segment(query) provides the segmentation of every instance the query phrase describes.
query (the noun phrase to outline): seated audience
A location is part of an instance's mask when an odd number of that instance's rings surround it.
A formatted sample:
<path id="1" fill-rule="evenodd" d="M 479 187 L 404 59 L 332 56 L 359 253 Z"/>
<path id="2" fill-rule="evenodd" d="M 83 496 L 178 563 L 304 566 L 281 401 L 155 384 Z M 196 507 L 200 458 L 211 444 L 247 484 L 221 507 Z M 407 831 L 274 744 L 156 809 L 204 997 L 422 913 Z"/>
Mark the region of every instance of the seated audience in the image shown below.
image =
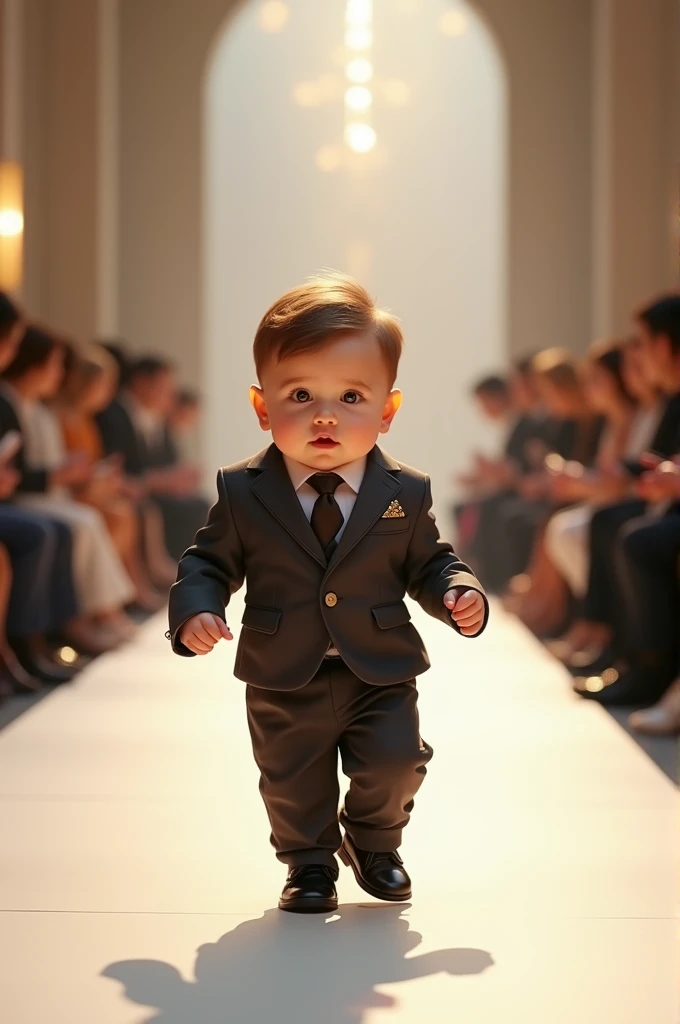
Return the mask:
<path id="1" fill-rule="evenodd" d="M 20 475 L 16 500 L 26 507 L 43 512 L 68 526 L 73 534 L 73 571 L 79 608 L 90 625 L 88 637 L 81 636 L 79 646 L 100 654 L 133 635 L 135 628 L 123 609 L 135 598 L 135 589 L 110 538 L 104 519 L 97 510 L 73 500 L 72 489 L 84 486 L 92 478 L 93 464 L 85 454 L 67 455 L 58 419 L 43 402 L 54 397 L 62 382 L 66 344 L 39 328 L 28 327 L 14 359 L 2 374 L 3 390 L 0 400 L 0 430 L 14 429 L 21 435 L 22 446 L 15 462 Z"/>
<path id="2" fill-rule="evenodd" d="M 575 360 L 560 350 L 549 350 L 533 358 L 532 371 L 540 404 L 545 410 L 545 419 L 537 423 L 537 435 L 527 443 L 527 460 L 523 472 L 518 473 L 508 494 L 497 505 L 495 528 L 489 530 L 480 554 L 498 593 L 502 592 L 511 580 L 515 581 L 512 586 L 512 597 L 516 601 L 532 584 L 539 585 L 541 574 L 545 575 L 541 557 L 541 548 L 535 544 L 555 506 L 551 496 L 551 479 L 549 467 L 559 460 L 570 461 L 575 460 L 589 466 L 594 458 L 602 423 L 588 405 L 579 368 Z M 515 580 L 520 574 L 528 574 L 529 579 Z M 538 555 L 534 564 L 530 564 L 533 551 Z"/>
<path id="3" fill-rule="evenodd" d="M 680 452 L 680 295 L 662 299 L 643 309 L 636 318 L 637 334 L 648 378 L 663 395 L 663 411 L 651 445 L 651 456 L 626 462 L 630 489 L 636 496 L 598 509 L 591 519 L 589 539 L 590 552 L 588 582 L 584 602 L 584 619 L 599 643 L 592 661 L 582 668 L 582 676 L 575 681 L 575 688 L 581 695 L 605 704 L 631 704 L 655 701 L 663 688 L 660 673 L 651 671 L 648 653 L 640 649 L 637 639 L 639 635 L 640 603 L 626 586 L 624 538 L 653 518 L 675 517 L 678 508 L 672 501 L 650 502 L 645 468 L 668 459 Z M 604 685 L 600 687 L 587 682 L 598 675 Z"/>
<path id="4" fill-rule="evenodd" d="M 172 438 L 168 421 L 174 407 L 177 388 L 174 372 L 170 364 L 159 358 L 145 357 L 132 364 L 127 373 L 125 385 L 116 399 L 97 418 L 105 450 L 109 454 L 120 454 L 125 472 L 142 483 L 145 491 L 162 511 L 167 549 L 174 558 L 179 558 L 204 522 L 208 511 L 208 503 L 197 492 L 200 474 L 194 467 L 177 461 L 177 450 Z"/>
<path id="5" fill-rule="evenodd" d="M 472 500 L 487 510 L 486 539 L 477 556 L 497 566 L 507 548 L 515 564 L 526 559 L 526 540 L 534 534 L 533 555 L 523 578 L 526 589 L 512 604 L 539 635 L 546 626 L 546 614 L 531 616 L 521 604 L 533 598 L 542 612 L 549 610 L 556 594 L 550 590 L 555 578 L 571 596 L 569 629 L 560 642 L 548 645 L 571 668 L 575 693 L 606 705 L 643 707 L 630 716 L 633 728 L 653 734 L 680 734 L 680 326 L 680 295 L 670 294 L 648 305 L 635 316 L 636 338 L 619 343 L 593 345 L 581 369 L 570 360 L 555 358 L 555 353 L 542 353 L 532 362 L 548 418 L 543 425 L 546 457 L 542 469 L 536 472 L 536 450 L 532 466 L 514 475 L 498 474 L 498 468 L 479 459 L 466 481 Z M 486 401 L 487 416 L 499 413 L 503 390 L 495 384 L 498 404 L 491 409 Z M 519 534 L 513 519 L 518 515 L 523 522 Z M 508 577 L 508 563 L 498 575 Z M 514 398 L 516 414 L 522 408 Z"/>
<path id="6" fill-rule="evenodd" d="M 92 344 L 71 360 L 53 407 L 60 421 L 64 441 L 67 452 L 85 454 L 95 469 L 87 481 L 73 490 L 73 496 L 79 501 L 97 508 L 104 518 L 115 545 L 126 569 L 136 588 L 135 603 L 145 610 L 154 611 L 160 609 L 164 599 L 154 588 L 143 558 L 142 531 L 143 504 L 140 510 L 135 487 L 130 487 L 120 470 L 119 457 L 115 455 L 104 458 L 104 450 L 95 418 L 96 414 L 109 405 L 116 393 L 119 372 L 116 360 L 104 349 Z"/>
<path id="7" fill-rule="evenodd" d="M 606 424 L 594 470 L 585 474 L 579 466 L 554 474 L 552 491 L 559 500 L 581 502 L 553 516 L 546 531 L 546 543 L 548 555 L 567 583 L 577 602 L 582 602 L 587 588 L 589 564 L 589 532 L 591 519 L 597 508 L 625 495 L 630 485 L 625 466 L 627 461 L 638 459 L 651 444 L 662 413 L 662 405 L 659 394 L 646 373 L 639 347 L 634 339 L 620 344 L 599 344 L 593 347 L 586 365 L 589 398 L 593 407 L 604 416 Z M 560 659 L 575 665 L 591 662 L 596 654 L 599 638 L 579 614 L 567 634 L 550 648 Z M 595 651 L 589 649 L 594 642 Z"/>
<path id="8" fill-rule="evenodd" d="M 508 383 L 501 377 L 487 377 L 476 384 L 472 391 L 485 417 L 495 423 L 506 423 L 506 437 L 502 455 L 494 461 L 476 454 L 473 468 L 456 480 L 467 492 L 467 500 L 455 508 L 458 538 L 458 550 L 469 563 L 479 566 L 485 577 L 485 586 L 492 591 L 502 590 L 507 581 L 497 575 L 491 559 L 485 559 L 490 533 L 496 529 L 496 521 L 503 503 L 513 495 L 521 478 L 541 465 L 544 454 L 545 417 L 539 401 L 531 359 L 522 359 L 514 366 Z"/>

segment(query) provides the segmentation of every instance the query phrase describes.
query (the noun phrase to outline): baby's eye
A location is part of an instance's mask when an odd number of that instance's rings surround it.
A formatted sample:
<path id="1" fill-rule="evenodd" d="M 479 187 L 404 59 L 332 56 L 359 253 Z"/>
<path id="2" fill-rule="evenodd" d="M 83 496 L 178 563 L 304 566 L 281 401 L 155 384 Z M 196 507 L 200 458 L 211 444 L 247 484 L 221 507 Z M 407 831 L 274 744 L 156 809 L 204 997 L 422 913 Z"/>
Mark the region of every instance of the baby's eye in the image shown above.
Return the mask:
<path id="1" fill-rule="evenodd" d="M 291 396 L 293 400 L 299 403 L 305 403 L 310 401 L 312 396 L 309 391 L 305 389 L 299 388 L 294 391 Z"/>
<path id="2" fill-rule="evenodd" d="M 351 390 L 344 393 L 342 400 L 348 404 L 356 404 L 361 401 L 362 397 L 357 391 Z"/>

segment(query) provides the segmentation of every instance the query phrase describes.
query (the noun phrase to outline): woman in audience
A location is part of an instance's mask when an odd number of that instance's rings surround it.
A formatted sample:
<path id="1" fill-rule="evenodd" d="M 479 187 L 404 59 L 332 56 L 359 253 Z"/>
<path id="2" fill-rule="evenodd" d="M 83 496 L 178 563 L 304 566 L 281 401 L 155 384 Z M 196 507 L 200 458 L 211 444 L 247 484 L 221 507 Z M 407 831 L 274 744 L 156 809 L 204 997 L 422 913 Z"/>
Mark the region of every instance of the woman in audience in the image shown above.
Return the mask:
<path id="1" fill-rule="evenodd" d="M 552 491 L 557 500 L 581 502 L 553 516 L 546 531 L 547 553 L 566 581 L 575 599 L 580 603 L 586 592 L 589 567 L 589 527 L 595 509 L 602 503 L 613 501 L 629 492 L 630 482 L 623 465 L 626 460 L 638 459 L 651 442 L 662 414 L 662 405 L 658 393 L 647 377 L 639 348 L 633 339 L 622 343 L 600 343 L 593 347 L 586 365 L 588 393 L 591 405 L 606 418 L 594 471 L 585 474 L 580 467 L 555 475 Z M 553 653 L 562 660 L 575 666 L 590 663 L 603 641 L 596 625 L 578 616 L 565 636 L 549 646 Z"/>
<path id="2" fill-rule="evenodd" d="M 95 653 L 113 648 L 134 633 L 135 627 L 123 609 L 135 598 L 135 587 L 125 569 L 111 540 L 104 520 L 98 510 L 73 500 L 71 489 L 83 486 L 92 476 L 92 464 L 85 455 L 67 456 L 57 418 L 43 403 L 56 395 L 63 377 L 66 345 L 48 333 L 35 327 L 29 327 L 19 347 L 16 357 L 3 373 L 6 395 L 14 409 L 23 439 L 23 470 L 19 488 L 22 502 L 31 508 L 41 510 L 69 525 L 74 535 L 73 568 L 80 607 L 96 628 Z"/>
<path id="3" fill-rule="evenodd" d="M 135 602 L 145 611 L 156 611 L 162 606 L 164 599 L 154 588 L 143 560 L 141 540 L 142 512 L 138 508 L 139 489 L 124 479 L 120 469 L 120 460 L 113 456 L 105 459 L 95 415 L 110 404 L 116 392 L 119 372 L 115 359 L 103 348 L 93 344 L 70 360 L 61 389 L 53 405 L 61 425 L 65 447 L 69 452 L 84 454 L 96 468 L 89 480 L 72 491 L 75 499 L 100 510 L 125 567 L 136 588 Z"/>

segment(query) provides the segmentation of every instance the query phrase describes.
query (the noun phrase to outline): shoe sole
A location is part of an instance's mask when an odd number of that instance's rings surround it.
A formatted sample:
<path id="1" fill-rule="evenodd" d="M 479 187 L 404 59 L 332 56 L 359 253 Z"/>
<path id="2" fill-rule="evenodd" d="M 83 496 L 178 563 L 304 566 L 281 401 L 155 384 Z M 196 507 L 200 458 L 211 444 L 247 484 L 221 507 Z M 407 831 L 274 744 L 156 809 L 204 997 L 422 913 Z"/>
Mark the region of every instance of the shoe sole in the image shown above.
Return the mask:
<path id="1" fill-rule="evenodd" d="M 309 914 L 332 913 L 336 911 L 338 906 L 337 901 L 307 898 L 285 902 L 280 900 L 279 905 L 279 909 L 286 912 L 301 914 Z"/>
<path id="2" fill-rule="evenodd" d="M 363 890 L 374 898 L 382 901 L 398 903 L 407 901 L 412 898 L 412 890 L 405 894 L 395 895 L 385 893 L 375 889 L 365 882 L 353 860 L 343 846 L 338 852 L 338 856 L 344 865 L 351 868 L 354 874 L 357 883 Z"/>

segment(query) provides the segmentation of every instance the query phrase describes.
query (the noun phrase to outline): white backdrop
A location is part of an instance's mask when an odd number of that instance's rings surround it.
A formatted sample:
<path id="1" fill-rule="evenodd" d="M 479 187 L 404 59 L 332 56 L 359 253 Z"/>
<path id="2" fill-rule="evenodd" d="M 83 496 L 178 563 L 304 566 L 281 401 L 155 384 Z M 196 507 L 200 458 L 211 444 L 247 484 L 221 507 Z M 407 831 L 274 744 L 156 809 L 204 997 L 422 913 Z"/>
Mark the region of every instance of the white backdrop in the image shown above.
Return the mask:
<path id="1" fill-rule="evenodd" d="M 263 312 L 280 293 L 326 266 L 356 274 L 379 301 L 402 319 L 408 344 L 397 384 L 405 391 L 405 402 L 384 445 L 392 455 L 431 473 L 442 529 L 447 529 L 446 505 L 451 496 L 451 471 L 462 466 L 472 446 L 489 449 L 493 437 L 477 415 L 466 392 L 471 379 L 504 364 L 505 326 L 506 95 L 501 59 L 483 24 L 468 7 L 458 4 L 460 35 L 443 34 L 440 19 L 455 6 L 442 0 L 374 0 L 374 103 L 370 118 L 378 137 L 373 153 L 353 157 L 332 172 L 317 167 L 318 149 L 351 156 L 344 145 L 344 0 L 290 0 L 284 31 L 272 34 L 261 31 L 262 3 L 251 2 L 228 24 L 215 49 L 205 81 L 205 227 L 206 465 L 212 468 L 244 457 L 268 443 L 247 403 L 247 388 L 254 378 L 251 350 L 254 331 Z M 294 92 L 301 81 L 321 90 L 325 97 L 319 106 L 299 106 Z M 388 81 L 405 82 L 409 102 L 401 106 L 390 105 Z"/>

